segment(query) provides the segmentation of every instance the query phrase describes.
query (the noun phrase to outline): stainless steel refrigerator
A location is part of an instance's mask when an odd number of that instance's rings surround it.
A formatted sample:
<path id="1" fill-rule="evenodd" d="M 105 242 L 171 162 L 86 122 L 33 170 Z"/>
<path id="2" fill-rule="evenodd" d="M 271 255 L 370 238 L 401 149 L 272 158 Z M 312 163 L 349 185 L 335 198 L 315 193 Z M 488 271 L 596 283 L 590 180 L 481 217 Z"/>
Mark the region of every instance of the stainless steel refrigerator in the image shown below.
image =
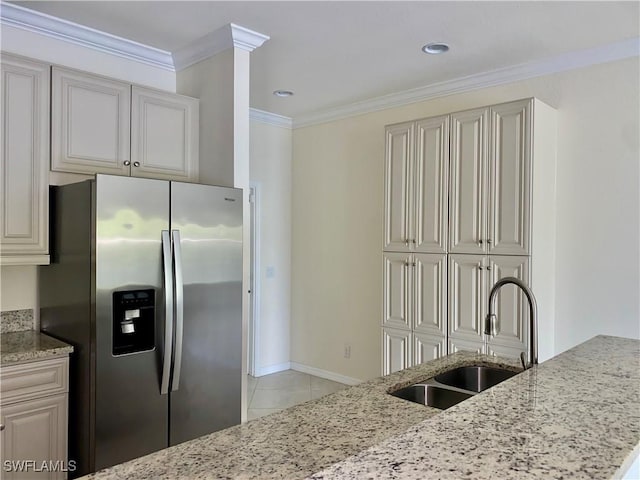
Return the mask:
<path id="1" fill-rule="evenodd" d="M 241 395 L 242 223 L 242 191 L 231 188 L 98 174 L 94 180 L 51 188 L 52 263 L 39 269 L 41 330 L 75 346 L 70 369 L 69 458 L 77 463 L 76 477 L 240 423 Z"/>

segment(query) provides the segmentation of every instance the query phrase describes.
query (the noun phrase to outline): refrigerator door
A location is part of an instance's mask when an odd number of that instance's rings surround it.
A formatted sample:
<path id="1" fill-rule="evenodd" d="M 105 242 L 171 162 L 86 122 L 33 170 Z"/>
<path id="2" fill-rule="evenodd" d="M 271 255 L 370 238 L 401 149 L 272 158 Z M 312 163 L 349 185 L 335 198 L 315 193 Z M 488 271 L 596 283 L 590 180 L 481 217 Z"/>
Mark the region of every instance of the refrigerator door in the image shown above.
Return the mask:
<path id="1" fill-rule="evenodd" d="M 175 344 L 175 353 L 182 358 L 175 358 L 170 399 L 170 446 L 240 423 L 241 408 L 242 258 L 242 191 L 230 188 L 171 182 L 171 227 L 174 240 L 174 251 L 182 265 L 176 265 L 176 344 L 182 336 L 182 345 Z M 181 307 L 183 322 L 180 326 Z"/>
<path id="2" fill-rule="evenodd" d="M 166 447 L 168 440 L 168 395 L 160 395 L 164 348 L 165 299 L 163 293 L 164 274 L 163 269 L 162 231 L 169 231 L 169 182 L 137 178 L 97 175 L 94 192 L 95 212 L 94 226 L 95 230 L 95 348 L 96 366 L 95 379 L 95 466 L 96 470 L 132 459 Z M 132 348 L 125 349 L 125 354 L 119 355 L 116 343 L 133 335 L 136 330 L 143 329 L 147 335 L 152 328 L 155 340 L 141 347 L 141 352 L 131 353 Z M 129 300 L 131 290 L 142 292 L 139 297 L 147 300 Z M 156 302 L 140 307 L 154 295 Z"/>

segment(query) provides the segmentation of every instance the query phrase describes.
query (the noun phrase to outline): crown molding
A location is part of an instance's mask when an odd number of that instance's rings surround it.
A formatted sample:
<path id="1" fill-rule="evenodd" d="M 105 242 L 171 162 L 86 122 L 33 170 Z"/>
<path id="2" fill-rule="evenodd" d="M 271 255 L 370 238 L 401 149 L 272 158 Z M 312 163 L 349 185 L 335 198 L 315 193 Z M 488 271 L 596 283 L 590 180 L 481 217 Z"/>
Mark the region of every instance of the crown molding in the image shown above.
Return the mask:
<path id="1" fill-rule="evenodd" d="M 624 59 L 640 55 L 640 36 L 598 47 L 561 54 L 540 60 L 494 70 L 391 94 L 298 116 L 293 119 L 293 129 L 328 122 L 362 114 L 377 111 L 441 97 L 519 81 L 527 79 Z"/>
<path id="2" fill-rule="evenodd" d="M 0 24 L 11 26 L 98 51 L 110 54 L 170 71 L 174 71 L 173 61 L 170 52 L 162 50 L 119 37 L 75 23 L 9 3 L 1 2 L 0 7 Z"/>
<path id="3" fill-rule="evenodd" d="M 292 129 L 293 124 L 292 118 L 261 110 L 253 108 L 250 108 L 250 120 L 258 121 L 259 122 L 276 126 L 284 128 Z"/>
<path id="4" fill-rule="evenodd" d="M 216 30 L 197 39 L 193 42 L 173 52 L 173 61 L 176 71 L 181 70 L 213 56 L 223 51 L 233 47 L 248 51 L 250 52 L 264 44 L 270 37 L 235 24 L 231 23 Z"/>

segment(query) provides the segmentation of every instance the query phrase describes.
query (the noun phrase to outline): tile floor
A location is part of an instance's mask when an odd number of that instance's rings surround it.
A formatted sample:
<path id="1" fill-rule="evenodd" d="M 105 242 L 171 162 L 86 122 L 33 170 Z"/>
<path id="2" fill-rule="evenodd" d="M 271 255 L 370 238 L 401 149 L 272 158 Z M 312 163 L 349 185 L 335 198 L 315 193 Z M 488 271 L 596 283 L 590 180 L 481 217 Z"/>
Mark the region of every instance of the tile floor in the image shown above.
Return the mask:
<path id="1" fill-rule="evenodd" d="M 344 384 L 292 370 L 285 371 L 256 378 L 249 375 L 247 384 L 249 404 L 247 418 L 251 420 L 326 395 L 348 387 Z"/>

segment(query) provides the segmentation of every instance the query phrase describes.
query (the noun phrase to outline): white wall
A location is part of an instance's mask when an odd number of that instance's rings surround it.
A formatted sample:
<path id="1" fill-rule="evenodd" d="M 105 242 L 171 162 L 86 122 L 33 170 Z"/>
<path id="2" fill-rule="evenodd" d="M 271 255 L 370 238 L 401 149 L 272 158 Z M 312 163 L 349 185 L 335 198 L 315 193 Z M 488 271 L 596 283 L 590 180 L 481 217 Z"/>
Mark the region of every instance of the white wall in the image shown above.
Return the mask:
<path id="1" fill-rule="evenodd" d="M 599 333 L 640 338 L 640 275 L 639 136 L 640 128 L 639 61 L 635 58 L 436 99 L 294 130 L 293 138 L 292 257 L 292 361 L 332 372 L 362 379 L 380 375 L 381 357 L 382 259 L 384 125 L 392 123 L 533 96 L 558 108 L 557 235 L 555 352 L 560 352 Z M 344 343 L 352 343 L 351 359 L 343 359 Z"/>
<path id="2" fill-rule="evenodd" d="M 256 274 L 260 283 L 260 303 L 258 335 L 259 341 L 256 347 L 257 375 L 281 368 L 290 361 L 291 246 L 291 180 L 292 130 L 252 120 L 250 140 L 250 174 L 251 184 L 258 187 L 258 227 L 257 231 L 260 245 L 260 263 Z M 267 276 L 267 269 L 272 269 L 273 276 Z"/>

